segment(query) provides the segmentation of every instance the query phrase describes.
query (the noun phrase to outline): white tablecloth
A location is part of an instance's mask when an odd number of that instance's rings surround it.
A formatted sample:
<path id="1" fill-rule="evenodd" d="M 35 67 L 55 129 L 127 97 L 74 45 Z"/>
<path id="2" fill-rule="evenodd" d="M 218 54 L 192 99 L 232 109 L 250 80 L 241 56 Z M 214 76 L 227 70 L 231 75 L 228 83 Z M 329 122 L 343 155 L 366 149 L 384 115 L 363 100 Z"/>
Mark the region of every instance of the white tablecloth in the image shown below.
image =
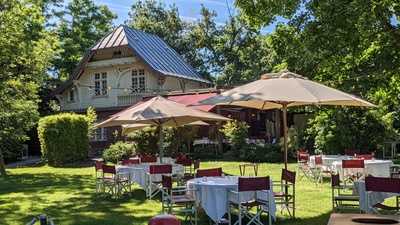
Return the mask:
<path id="1" fill-rule="evenodd" d="M 355 182 L 354 183 L 355 190 L 358 195 L 359 195 L 359 199 L 360 209 L 365 212 L 369 213 L 373 213 L 374 212 L 373 207 L 375 204 L 384 202 L 385 200 L 386 199 L 398 195 L 394 193 L 374 192 L 369 192 L 368 195 L 368 201 L 367 203 L 365 181 L 357 181 Z"/>
<path id="2" fill-rule="evenodd" d="M 129 166 L 121 165 L 117 165 L 116 168 L 118 174 L 125 175 L 129 176 L 130 181 L 139 184 L 142 188 L 146 189 L 146 188 L 148 184 L 148 174 L 150 165 L 155 165 L 159 163 L 144 163 L 142 164 L 138 164 Z M 183 176 L 184 172 L 184 168 L 182 165 L 176 164 L 172 164 L 172 175 L 174 175 Z M 161 181 L 162 177 L 161 175 L 152 175 L 152 181 Z"/>
<path id="3" fill-rule="evenodd" d="M 351 157 L 350 156 L 342 155 L 324 155 L 322 156 L 323 166 L 324 166 L 331 168 L 334 162 L 339 161 L 351 159 Z M 315 165 L 315 155 L 311 156 L 310 157 L 310 166 L 314 167 Z"/>
<path id="4" fill-rule="evenodd" d="M 394 163 L 390 160 L 366 160 L 364 161 L 365 165 L 365 171 L 366 175 L 370 175 L 378 177 L 390 177 L 390 168 L 393 164 Z M 333 170 L 341 175 L 342 175 L 342 161 L 336 161 L 332 163 Z M 354 171 L 361 172 L 357 169 L 354 169 Z M 345 170 L 349 170 L 351 169 L 347 169 Z"/>
<path id="5" fill-rule="evenodd" d="M 204 209 L 206 213 L 212 220 L 216 222 L 220 221 L 223 217 L 228 211 L 228 200 L 233 200 L 228 193 L 232 190 L 237 192 L 238 186 L 238 176 L 228 176 L 224 177 L 210 177 L 196 178 L 188 181 L 187 183 L 188 189 L 196 190 L 192 193 L 195 198 L 197 203 Z M 257 192 L 258 198 L 269 201 L 270 205 L 269 212 L 274 219 L 275 217 L 276 208 L 271 184 L 271 191 L 261 191 Z M 250 198 L 254 196 L 254 192 L 250 193 L 246 193 Z M 245 197 L 243 198 L 247 200 L 252 200 Z"/>

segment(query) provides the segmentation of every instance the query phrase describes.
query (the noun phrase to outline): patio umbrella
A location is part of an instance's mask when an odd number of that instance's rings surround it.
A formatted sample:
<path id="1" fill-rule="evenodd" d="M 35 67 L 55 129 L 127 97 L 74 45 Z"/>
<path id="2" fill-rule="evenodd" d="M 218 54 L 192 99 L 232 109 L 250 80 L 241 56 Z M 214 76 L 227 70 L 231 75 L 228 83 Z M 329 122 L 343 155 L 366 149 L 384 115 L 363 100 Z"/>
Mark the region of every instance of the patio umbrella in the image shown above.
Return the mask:
<path id="1" fill-rule="evenodd" d="M 160 96 L 157 96 L 143 103 L 135 105 L 112 116 L 108 119 L 96 125 L 96 127 L 103 127 L 120 126 L 130 124 L 138 124 L 153 125 L 159 127 L 159 138 L 160 160 L 162 163 L 163 153 L 163 133 L 162 128 L 166 126 L 175 127 L 202 120 L 203 121 L 226 121 L 231 119 L 215 114 L 191 108 L 184 105 L 164 98 Z"/>
<path id="2" fill-rule="evenodd" d="M 200 101 L 201 104 L 207 104 L 232 105 L 253 108 L 262 110 L 275 109 L 281 109 L 283 113 L 284 139 L 284 157 L 285 169 L 287 169 L 287 150 L 288 146 L 287 139 L 288 132 L 287 123 L 287 108 L 293 106 L 316 105 L 328 105 L 353 106 L 374 107 L 375 105 L 352 95 L 343 92 L 312 81 L 305 78 L 300 75 L 286 71 L 278 73 L 266 74 L 261 77 L 261 79 L 230 90 L 213 97 Z"/>

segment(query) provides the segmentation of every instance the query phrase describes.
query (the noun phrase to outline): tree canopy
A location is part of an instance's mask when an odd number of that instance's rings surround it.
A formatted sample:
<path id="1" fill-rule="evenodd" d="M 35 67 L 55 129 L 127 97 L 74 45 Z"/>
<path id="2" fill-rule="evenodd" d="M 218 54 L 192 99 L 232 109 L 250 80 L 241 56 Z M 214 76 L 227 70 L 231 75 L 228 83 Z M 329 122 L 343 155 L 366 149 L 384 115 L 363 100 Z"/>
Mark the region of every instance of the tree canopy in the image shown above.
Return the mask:
<path id="1" fill-rule="evenodd" d="M 66 9 L 57 13 L 60 22 L 56 25 L 56 32 L 60 41 L 60 53 L 53 62 L 54 70 L 58 77 L 64 79 L 69 77 L 86 51 L 106 34 L 112 30 L 113 26 L 113 21 L 117 16 L 109 10 L 107 6 L 101 5 L 97 5 L 91 0 L 71 0 L 65 8 Z"/>
<path id="2" fill-rule="evenodd" d="M 51 65 L 50 61 L 56 52 L 58 41 L 50 32 L 45 29 L 45 19 L 41 4 L 31 4 L 31 1 L 25 0 L 2 0 L 0 3 L 1 8 L 0 13 L 0 67 L 2 68 L 0 72 L 0 175 L 5 174 L 4 161 L 4 154 L 17 153 L 18 145 L 27 138 L 26 133 L 35 123 L 39 117 L 38 110 L 38 88 L 46 75 L 47 70 Z"/>

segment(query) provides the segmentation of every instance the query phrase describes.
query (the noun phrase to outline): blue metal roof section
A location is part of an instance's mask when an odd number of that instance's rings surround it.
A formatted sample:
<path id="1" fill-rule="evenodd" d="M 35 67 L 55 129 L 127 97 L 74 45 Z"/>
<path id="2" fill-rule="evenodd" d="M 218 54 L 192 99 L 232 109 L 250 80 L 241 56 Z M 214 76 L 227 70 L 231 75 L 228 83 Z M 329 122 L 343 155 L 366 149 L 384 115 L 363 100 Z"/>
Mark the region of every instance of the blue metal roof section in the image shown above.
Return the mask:
<path id="1" fill-rule="evenodd" d="M 91 50 L 93 51 L 106 48 L 109 48 L 127 45 L 134 51 L 134 53 L 153 69 L 158 72 L 165 75 L 203 82 L 210 83 L 210 81 L 204 78 L 195 71 L 193 67 L 188 64 L 180 55 L 163 40 L 158 36 L 134 29 L 124 25 L 120 25 L 94 45 Z"/>

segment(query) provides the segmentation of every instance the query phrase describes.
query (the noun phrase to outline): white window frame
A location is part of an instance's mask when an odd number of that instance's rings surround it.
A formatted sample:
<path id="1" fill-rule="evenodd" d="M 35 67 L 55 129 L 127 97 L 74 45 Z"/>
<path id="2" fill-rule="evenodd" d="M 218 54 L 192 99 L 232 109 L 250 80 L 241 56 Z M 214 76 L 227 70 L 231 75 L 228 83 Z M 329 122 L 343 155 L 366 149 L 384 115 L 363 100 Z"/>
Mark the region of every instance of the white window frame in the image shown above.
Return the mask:
<path id="1" fill-rule="evenodd" d="M 107 96 L 108 94 L 108 89 L 107 82 L 108 84 L 107 77 L 108 77 L 107 72 L 98 72 L 94 73 L 94 96 L 96 97 Z"/>
<path id="2" fill-rule="evenodd" d="M 145 70 L 143 69 L 132 69 L 131 74 L 131 83 L 132 93 L 142 93 L 146 92 L 146 79 Z"/>
<path id="3" fill-rule="evenodd" d="M 107 132 L 106 128 L 98 128 L 96 129 L 95 129 L 92 137 L 92 141 L 107 141 Z"/>

